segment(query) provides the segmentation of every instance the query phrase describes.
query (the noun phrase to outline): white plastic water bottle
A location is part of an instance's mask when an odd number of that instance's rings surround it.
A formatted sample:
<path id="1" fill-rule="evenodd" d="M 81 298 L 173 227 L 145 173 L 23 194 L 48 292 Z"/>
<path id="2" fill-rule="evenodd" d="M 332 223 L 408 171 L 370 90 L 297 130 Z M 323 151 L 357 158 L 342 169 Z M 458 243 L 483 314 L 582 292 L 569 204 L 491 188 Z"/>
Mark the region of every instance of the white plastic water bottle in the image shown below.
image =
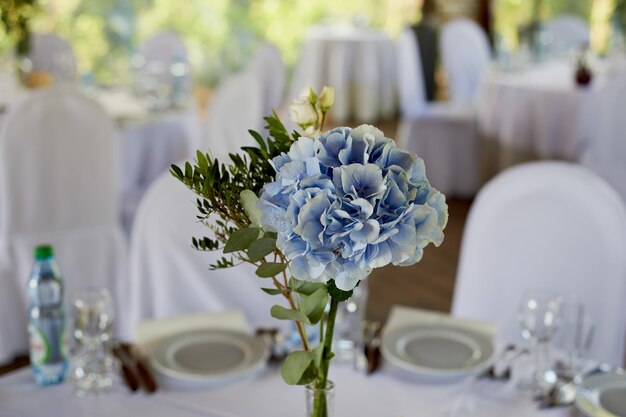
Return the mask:
<path id="1" fill-rule="evenodd" d="M 35 262 L 31 276 L 28 282 L 29 315 L 30 359 L 36 382 L 40 385 L 48 385 L 62 382 L 68 369 L 68 346 L 66 318 L 63 302 L 63 281 L 58 267 L 55 261 L 52 246 L 48 245 L 40 245 L 35 250 Z"/>

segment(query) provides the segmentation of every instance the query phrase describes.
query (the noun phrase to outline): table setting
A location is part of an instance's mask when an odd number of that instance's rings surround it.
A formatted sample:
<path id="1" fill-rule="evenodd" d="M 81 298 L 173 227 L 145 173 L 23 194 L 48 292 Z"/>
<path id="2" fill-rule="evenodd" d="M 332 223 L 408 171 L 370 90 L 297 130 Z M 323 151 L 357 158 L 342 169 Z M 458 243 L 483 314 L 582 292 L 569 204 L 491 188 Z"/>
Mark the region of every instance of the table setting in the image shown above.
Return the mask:
<path id="1" fill-rule="evenodd" d="M 131 341 L 114 340 L 112 296 L 103 288 L 75 289 L 66 310 L 62 297 L 64 282 L 49 245 L 35 249 L 35 266 L 29 283 L 31 352 L 32 369 L 24 369 L 0 378 L 0 415 L 36 416 L 47 401 L 60 404 L 53 411 L 65 416 L 130 415 L 142 414 L 222 417 L 267 415 L 321 417 L 346 415 L 389 416 L 566 416 L 575 410 L 589 417 L 626 416 L 626 376 L 623 369 L 588 358 L 597 324 L 575 296 L 531 288 L 522 294 L 516 314 L 519 340 L 502 340 L 494 323 L 402 306 L 394 306 L 384 324 L 365 320 L 368 275 L 375 268 L 391 263 L 401 266 L 418 262 L 429 244 L 441 245 L 448 214 L 444 196 L 427 183 L 424 164 L 415 154 L 403 150 L 372 125 L 323 131 L 324 120 L 334 101 L 334 91 L 327 86 L 318 94 L 311 88 L 291 103 L 290 118 L 302 131 L 289 134 L 276 114 L 265 119 L 270 137 L 265 141 L 257 132 L 250 131 L 260 147 L 246 147 L 242 155 L 231 154 L 232 164 L 228 170 L 210 155 L 198 152 L 195 162 L 171 167 L 171 174 L 198 195 L 197 208 L 211 237 L 190 237 L 193 246 L 200 251 L 221 250 L 223 257 L 209 267 L 216 269 L 235 268 L 235 262 L 253 264 L 257 276 L 266 284 L 257 295 L 284 300 L 270 309 L 273 318 L 291 323 L 289 327 L 252 329 L 242 311 L 234 310 L 141 321 L 135 328 Z M 264 171 L 263 160 L 276 172 L 275 176 Z"/>

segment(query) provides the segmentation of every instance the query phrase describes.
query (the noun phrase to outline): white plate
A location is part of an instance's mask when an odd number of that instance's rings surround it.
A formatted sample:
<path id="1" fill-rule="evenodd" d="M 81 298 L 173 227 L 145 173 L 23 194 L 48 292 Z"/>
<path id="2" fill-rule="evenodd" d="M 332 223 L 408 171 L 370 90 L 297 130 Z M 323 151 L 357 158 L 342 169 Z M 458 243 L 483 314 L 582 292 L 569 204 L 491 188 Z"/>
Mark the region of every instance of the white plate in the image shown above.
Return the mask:
<path id="1" fill-rule="evenodd" d="M 385 359 L 393 365 L 422 377 L 439 380 L 451 380 L 478 373 L 488 366 L 494 352 L 491 338 L 482 333 L 448 324 L 439 325 L 413 325 L 394 330 L 386 334 L 383 339 L 382 352 Z"/>
<path id="2" fill-rule="evenodd" d="M 261 340 L 240 332 L 217 329 L 206 329 L 195 331 L 189 331 L 169 336 L 162 339 L 155 343 L 150 355 L 151 364 L 157 372 L 178 381 L 195 384 L 210 385 L 228 382 L 254 374 L 264 368 L 268 354 L 265 343 Z"/>
<path id="3" fill-rule="evenodd" d="M 578 409 L 584 414 L 591 417 L 626 417 L 626 374 L 615 372 L 614 373 L 595 375 L 584 379 L 577 393 L 575 404 Z"/>

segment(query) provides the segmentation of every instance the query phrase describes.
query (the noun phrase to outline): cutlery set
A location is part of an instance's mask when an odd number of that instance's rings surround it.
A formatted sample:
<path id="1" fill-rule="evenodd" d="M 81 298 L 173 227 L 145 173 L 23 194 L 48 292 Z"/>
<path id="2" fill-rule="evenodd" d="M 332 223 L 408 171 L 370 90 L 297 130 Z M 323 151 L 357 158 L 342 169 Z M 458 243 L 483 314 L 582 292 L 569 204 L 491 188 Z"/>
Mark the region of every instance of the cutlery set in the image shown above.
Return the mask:
<path id="1" fill-rule="evenodd" d="M 131 392 L 136 392 L 141 389 L 150 394 L 152 394 L 157 391 L 158 387 L 157 383 L 145 358 L 136 347 L 128 343 L 116 341 L 112 343 L 111 350 L 119 365 L 122 378 L 125 384 Z"/>

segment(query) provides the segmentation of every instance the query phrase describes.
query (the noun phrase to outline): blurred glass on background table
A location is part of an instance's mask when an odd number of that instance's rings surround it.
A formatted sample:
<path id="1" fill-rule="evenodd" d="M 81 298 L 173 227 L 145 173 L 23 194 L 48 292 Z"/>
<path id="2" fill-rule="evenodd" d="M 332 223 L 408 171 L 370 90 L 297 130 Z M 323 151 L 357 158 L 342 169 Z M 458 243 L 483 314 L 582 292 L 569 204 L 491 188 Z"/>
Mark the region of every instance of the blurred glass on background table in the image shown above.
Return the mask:
<path id="1" fill-rule="evenodd" d="M 74 353 L 71 359 L 71 366 L 70 379 L 73 383 L 77 396 L 95 396 L 107 392 L 113 384 L 113 360 L 108 347 L 111 337 L 111 329 L 113 321 L 113 307 L 110 294 L 107 289 L 94 287 L 78 290 L 73 295 L 70 310 L 73 332 L 76 344 Z"/>

